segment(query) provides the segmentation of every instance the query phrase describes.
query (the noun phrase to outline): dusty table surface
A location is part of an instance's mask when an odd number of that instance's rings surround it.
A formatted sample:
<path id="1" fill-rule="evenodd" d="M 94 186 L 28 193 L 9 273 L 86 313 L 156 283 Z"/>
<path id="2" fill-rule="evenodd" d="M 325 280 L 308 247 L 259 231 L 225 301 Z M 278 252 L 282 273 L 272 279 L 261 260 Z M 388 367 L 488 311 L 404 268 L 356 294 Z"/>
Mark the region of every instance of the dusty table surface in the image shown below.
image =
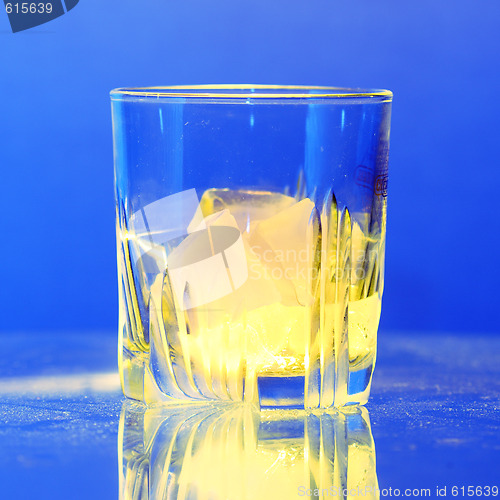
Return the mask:
<path id="1" fill-rule="evenodd" d="M 1 498 L 21 500 L 28 499 L 111 499 L 119 497 L 118 441 L 120 413 L 124 402 L 117 373 L 115 337 L 108 332 L 84 334 L 69 333 L 3 336 L 0 357 L 0 458 Z M 382 332 L 379 338 L 379 355 L 373 382 L 371 399 L 367 405 L 376 453 L 376 473 L 382 496 L 389 496 L 389 489 L 399 489 L 402 497 L 407 489 L 430 489 L 432 498 L 436 497 L 436 488 L 446 488 L 446 496 L 452 498 L 451 487 L 500 486 L 500 338 L 478 336 L 438 336 L 426 334 L 390 334 Z"/>

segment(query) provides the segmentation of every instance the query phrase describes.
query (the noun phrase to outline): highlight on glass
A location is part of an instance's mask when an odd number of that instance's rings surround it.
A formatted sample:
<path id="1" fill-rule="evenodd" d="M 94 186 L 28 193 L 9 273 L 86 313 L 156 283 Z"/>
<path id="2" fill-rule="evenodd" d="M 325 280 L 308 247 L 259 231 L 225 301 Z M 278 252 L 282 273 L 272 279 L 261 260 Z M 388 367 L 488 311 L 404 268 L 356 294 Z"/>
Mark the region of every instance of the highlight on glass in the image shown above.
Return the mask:
<path id="1" fill-rule="evenodd" d="M 120 372 L 125 396 L 149 403 L 177 403 L 181 401 L 244 401 L 262 408 L 327 408 L 367 402 L 376 357 L 377 335 L 383 289 L 391 93 L 385 90 L 250 85 L 212 86 L 118 89 L 111 92 L 114 142 L 119 295 Z"/>

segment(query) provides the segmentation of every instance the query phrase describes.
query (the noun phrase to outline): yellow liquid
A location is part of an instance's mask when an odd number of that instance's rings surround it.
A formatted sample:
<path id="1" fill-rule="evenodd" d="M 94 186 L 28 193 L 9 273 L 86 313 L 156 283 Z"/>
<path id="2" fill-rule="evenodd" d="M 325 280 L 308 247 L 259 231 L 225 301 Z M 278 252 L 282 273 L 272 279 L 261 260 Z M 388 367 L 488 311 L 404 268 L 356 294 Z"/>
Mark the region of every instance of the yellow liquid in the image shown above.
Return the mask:
<path id="1" fill-rule="evenodd" d="M 220 352 L 226 350 L 228 345 L 234 346 L 229 355 L 235 359 L 246 357 L 247 366 L 256 372 L 286 376 L 304 375 L 307 340 L 311 319 L 312 298 L 307 293 L 310 277 L 307 269 L 312 265 L 312 249 L 315 242 L 311 241 L 311 212 L 315 207 L 308 198 L 299 202 L 293 198 L 276 193 L 246 192 L 213 189 L 205 192 L 200 203 L 205 218 L 224 211 L 228 212 L 223 224 L 235 224 L 243 234 L 249 268 L 249 280 L 231 296 L 212 303 L 191 314 L 198 317 L 198 329 L 190 342 L 204 347 L 202 355 L 209 358 L 209 365 L 218 360 Z M 352 368 L 363 366 L 374 360 L 376 339 L 382 301 L 377 292 L 368 297 L 348 302 L 348 330 L 349 360 Z M 355 263 L 365 254 L 367 239 L 356 222 L 353 227 L 351 254 Z M 342 312 L 336 304 L 325 304 L 325 327 L 333 330 L 335 320 Z M 359 287 L 359 280 L 350 286 L 355 293 Z M 208 322 L 211 327 L 203 327 L 203 317 Z M 204 345 L 203 338 L 210 339 Z M 254 307 L 262 302 L 266 305 Z"/>
<path id="2" fill-rule="evenodd" d="M 223 227 L 236 228 L 241 236 L 247 276 L 243 283 L 218 299 L 190 308 L 181 307 L 183 298 L 174 290 L 168 267 L 165 279 L 158 275 L 153 286 L 142 290 L 144 303 L 149 303 L 149 341 L 153 340 L 160 357 L 167 359 L 165 375 L 185 379 L 188 390 L 179 385 L 180 390 L 223 399 L 242 400 L 254 378 L 261 376 L 306 376 L 310 365 L 321 357 L 321 363 L 337 349 L 347 350 L 349 369 L 355 371 L 368 367 L 375 360 L 377 331 L 380 315 L 382 278 L 377 258 L 381 237 L 366 234 L 365 222 L 352 222 L 348 212 L 338 212 L 334 202 L 329 213 L 318 214 L 313 202 L 308 199 L 299 200 L 277 193 L 210 189 L 203 194 L 200 205 L 207 228 Z M 136 349 L 140 358 L 147 349 L 145 335 L 139 331 L 140 322 L 131 322 L 132 336 L 123 342 L 131 350 Z M 173 262 L 176 254 L 194 253 L 200 240 L 200 232 L 189 234 L 167 258 Z M 137 318 L 141 312 L 130 306 L 121 315 Z M 134 359 L 122 361 L 122 370 L 133 372 Z M 341 340 L 343 330 L 347 335 L 347 341 Z"/>
<path id="3" fill-rule="evenodd" d="M 221 353 L 226 353 L 226 364 L 239 366 L 245 358 L 248 367 L 260 374 L 279 375 L 286 376 L 305 375 L 305 359 L 307 340 L 304 333 L 308 331 L 309 315 L 308 308 L 303 306 L 284 306 L 279 302 L 247 312 L 239 321 L 228 321 L 213 327 L 194 330 L 189 338 L 190 351 L 199 355 L 200 359 L 193 358 L 194 362 L 214 366 L 221 362 Z M 349 303 L 348 324 L 349 361 L 352 368 L 360 367 L 372 361 L 375 354 L 377 333 L 381 304 L 377 293 L 365 299 Z M 330 305 L 332 320 L 335 315 L 335 305 Z"/>

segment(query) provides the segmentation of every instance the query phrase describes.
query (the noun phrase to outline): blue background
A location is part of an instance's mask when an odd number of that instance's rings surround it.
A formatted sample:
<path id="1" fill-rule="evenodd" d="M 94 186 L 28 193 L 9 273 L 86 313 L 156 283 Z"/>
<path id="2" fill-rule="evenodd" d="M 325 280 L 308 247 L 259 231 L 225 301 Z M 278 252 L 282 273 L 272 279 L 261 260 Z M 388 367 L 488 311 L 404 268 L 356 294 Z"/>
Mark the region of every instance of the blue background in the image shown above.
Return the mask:
<path id="1" fill-rule="evenodd" d="M 500 41 L 500 4 L 497 0 L 400 2 L 396 0 L 231 1 L 171 0 L 82 0 L 72 11 L 44 25 L 13 35 L 5 13 L 0 12 L 0 243 L 0 332 L 104 330 L 113 335 L 117 324 L 117 305 L 111 123 L 108 91 L 114 87 L 206 83 L 265 83 L 310 84 L 389 88 L 394 92 L 390 170 L 386 285 L 381 328 L 428 332 L 500 333 L 497 311 L 500 274 L 497 255 L 500 244 L 498 197 L 500 176 L 498 119 L 500 110 L 498 94 Z"/>

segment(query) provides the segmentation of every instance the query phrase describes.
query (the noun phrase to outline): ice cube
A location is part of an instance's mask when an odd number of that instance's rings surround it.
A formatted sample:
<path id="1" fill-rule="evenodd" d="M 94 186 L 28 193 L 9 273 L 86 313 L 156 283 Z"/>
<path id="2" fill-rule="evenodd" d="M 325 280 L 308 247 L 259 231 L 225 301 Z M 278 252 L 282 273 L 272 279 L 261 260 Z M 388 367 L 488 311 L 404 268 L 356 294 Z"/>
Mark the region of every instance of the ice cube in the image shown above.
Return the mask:
<path id="1" fill-rule="evenodd" d="M 349 356 L 351 368 L 360 369 L 372 362 L 376 347 L 377 333 L 381 311 L 381 300 L 378 293 L 374 293 L 370 297 L 355 301 L 349 302 L 348 317 L 349 347 Z"/>
<path id="2" fill-rule="evenodd" d="M 237 225 L 241 232 L 249 232 L 252 223 L 269 218 L 296 203 L 294 198 L 279 193 L 264 191 L 240 190 L 218 189 L 210 189 L 205 191 L 201 199 L 200 204 L 202 212 L 205 217 L 225 209 L 228 209 L 237 222 Z"/>
<path id="3" fill-rule="evenodd" d="M 190 233 L 168 256 L 168 270 L 171 282 L 179 304 L 182 310 L 188 309 L 212 302 L 217 299 L 230 294 L 244 284 L 248 276 L 248 269 L 243 240 L 233 217 L 225 210 L 204 220 L 205 229 Z"/>
<path id="4" fill-rule="evenodd" d="M 305 199 L 268 218 L 257 223 L 249 238 L 252 250 L 257 254 L 267 269 L 270 280 L 274 282 L 282 295 L 282 303 L 286 305 L 311 305 L 313 297 L 309 286 L 316 242 L 314 238 L 315 233 L 311 216 L 315 207 L 313 201 Z"/>
<path id="5" fill-rule="evenodd" d="M 276 303 L 281 301 L 281 295 L 275 283 L 269 278 L 268 271 L 244 237 L 243 242 L 248 270 L 248 277 L 244 284 L 233 292 L 197 308 L 193 311 L 207 328 L 214 328 L 224 323 L 245 322 L 245 316 L 248 312 L 258 308 Z"/>

